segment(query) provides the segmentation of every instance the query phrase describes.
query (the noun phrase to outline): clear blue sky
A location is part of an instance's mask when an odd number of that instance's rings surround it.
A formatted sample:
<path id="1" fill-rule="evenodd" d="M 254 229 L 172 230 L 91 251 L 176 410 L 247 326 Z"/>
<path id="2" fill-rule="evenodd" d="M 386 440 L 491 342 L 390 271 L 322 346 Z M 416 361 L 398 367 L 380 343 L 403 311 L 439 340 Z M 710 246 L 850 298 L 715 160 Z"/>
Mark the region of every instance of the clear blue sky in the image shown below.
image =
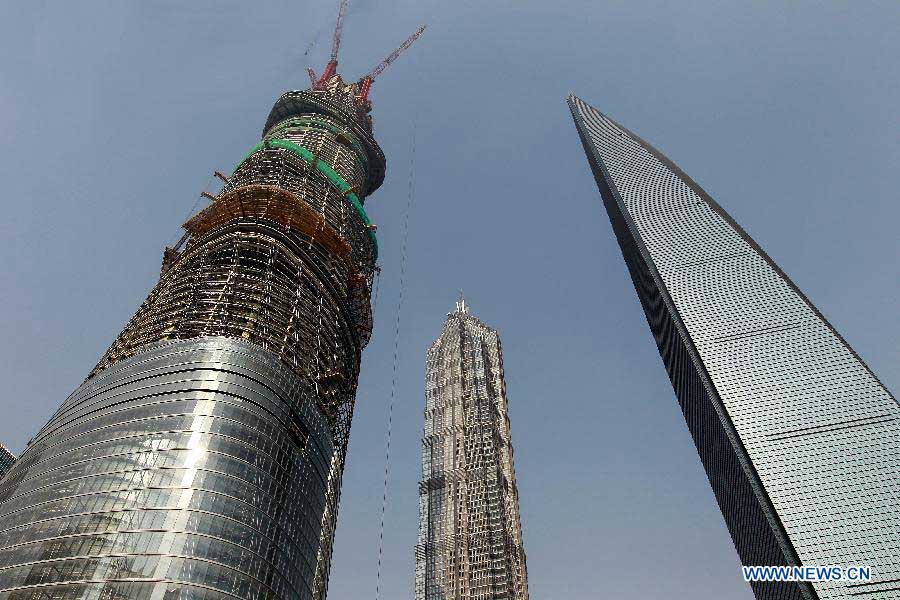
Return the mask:
<path id="1" fill-rule="evenodd" d="M 364 73 L 425 20 L 428 31 L 373 87 L 375 129 L 388 158 L 388 181 L 367 203 L 378 226 L 383 270 L 374 339 L 365 353 L 338 530 L 330 600 L 374 598 L 387 408 L 391 389 L 402 227 L 409 183 L 411 138 L 416 139 L 415 179 L 398 369 L 382 598 L 411 598 L 422 422 L 424 353 L 462 287 L 473 312 L 502 333 L 531 592 L 534 599 L 750 599 L 737 559 L 639 306 L 563 99 L 575 92 L 665 152 L 729 211 L 797 283 L 893 391 L 898 391 L 898 251 L 900 3 L 894 2 L 678 2 L 351 0 L 341 70 L 352 77 Z M 196 2 L 5 2 L 0 7 L 0 179 L 3 183 L 0 253 L 0 376 L 0 439 L 18 451 L 98 359 L 156 281 L 163 246 L 180 236 L 179 226 L 215 168 L 227 172 L 257 140 L 271 104 L 284 89 L 306 85 L 305 65 L 322 68 L 336 6 L 330 1 Z M 319 31 L 320 41 L 305 58 L 304 50 Z"/>

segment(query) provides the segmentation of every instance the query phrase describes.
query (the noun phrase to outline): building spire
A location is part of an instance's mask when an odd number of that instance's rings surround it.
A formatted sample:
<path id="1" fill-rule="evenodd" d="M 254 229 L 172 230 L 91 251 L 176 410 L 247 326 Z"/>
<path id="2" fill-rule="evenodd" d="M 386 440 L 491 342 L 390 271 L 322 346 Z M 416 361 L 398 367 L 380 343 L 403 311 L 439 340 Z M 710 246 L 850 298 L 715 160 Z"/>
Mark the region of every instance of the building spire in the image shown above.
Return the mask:
<path id="1" fill-rule="evenodd" d="M 456 313 L 468 314 L 468 309 L 466 305 L 462 290 L 460 290 L 459 300 L 456 303 Z"/>

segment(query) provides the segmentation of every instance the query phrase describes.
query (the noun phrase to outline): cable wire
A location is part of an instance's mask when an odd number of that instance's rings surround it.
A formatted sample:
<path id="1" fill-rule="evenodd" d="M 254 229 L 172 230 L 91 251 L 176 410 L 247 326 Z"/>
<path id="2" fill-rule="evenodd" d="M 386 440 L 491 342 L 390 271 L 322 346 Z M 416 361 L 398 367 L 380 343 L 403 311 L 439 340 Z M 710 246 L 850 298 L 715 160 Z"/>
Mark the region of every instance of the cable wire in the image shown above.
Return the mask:
<path id="1" fill-rule="evenodd" d="M 388 416 L 388 422 L 385 458 L 384 481 L 379 538 L 378 560 L 376 582 L 375 600 L 379 600 L 380 596 L 385 524 L 390 466 L 393 411 L 395 398 L 399 356 L 399 337 L 404 294 L 405 277 L 410 213 L 414 195 L 416 135 L 417 116 L 413 121 L 411 136 L 410 160 L 407 204 L 405 210 L 402 238 L 399 283 L 399 297 L 395 325 L 393 367 Z"/>

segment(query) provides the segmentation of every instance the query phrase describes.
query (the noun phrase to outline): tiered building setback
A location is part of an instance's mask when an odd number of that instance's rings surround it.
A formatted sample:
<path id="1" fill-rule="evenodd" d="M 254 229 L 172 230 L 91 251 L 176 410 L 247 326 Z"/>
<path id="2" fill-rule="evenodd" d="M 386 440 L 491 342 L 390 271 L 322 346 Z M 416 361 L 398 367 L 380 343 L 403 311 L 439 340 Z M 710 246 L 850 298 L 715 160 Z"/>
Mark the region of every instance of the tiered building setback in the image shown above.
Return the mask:
<path id="1" fill-rule="evenodd" d="M 573 95 L 569 105 L 634 285 L 708 477 L 740 557 L 744 565 L 870 566 L 873 578 L 870 582 L 753 583 L 753 591 L 760 600 L 861 598 L 900 599 L 900 477 L 900 405 L 841 336 L 750 236 L 685 173 L 643 140 Z M 759 194 L 777 193 L 760 187 Z"/>
<path id="2" fill-rule="evenodd" d="M 423 441 L 422 478 L 419 488 L 420 528 L 416 554 L 415 596 L 417 600 L 528 600 L 527 569 L 522 537 L 501 346 L 498 333 L 470 314 L 463 298 L 448 316 L 441 334 L 427 352 L 425 426 Z"/>
<path id="3" fill-rule="evenodd" d="M 373 136 L 369 103 L 359 83 L 346 83 L 332 68 L 309 89 L 287 92 L 278 99 L 265 122 L 261 141 L 246 154 L 209 205 L 186 222 L 183 242 L 165 251 L 160 280 L 95 368 L 38 433 L 0 484 L 0 597 L 18 599 L 325 599 L 341 485 L 362 351 L 371 334 L 370 292 L 376 268 L 377 242 L 362 202 L 384 181 L 385 159 Z"/>

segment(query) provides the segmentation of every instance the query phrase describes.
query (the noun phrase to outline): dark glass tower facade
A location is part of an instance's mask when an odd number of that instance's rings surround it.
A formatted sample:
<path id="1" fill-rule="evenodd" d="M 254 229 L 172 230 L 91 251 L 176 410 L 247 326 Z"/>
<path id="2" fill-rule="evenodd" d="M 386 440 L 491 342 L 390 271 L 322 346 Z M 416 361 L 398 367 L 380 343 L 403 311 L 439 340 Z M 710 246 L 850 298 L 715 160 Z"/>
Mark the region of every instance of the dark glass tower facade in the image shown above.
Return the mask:
<path id="1" fill-rule="evenodd" d="M 371 333 L 370 293 L 378 246 L 362 202 L 383 180 L 386 161 L 371 132 L 370 105 L 357 86 L 334 74 L 308 90 L 288 92 L 276 102 L 264 126 L 262 141 L 251 149 L 210 204 L 185 224 L 186 234 L 179 246 L 166 249 L 159 282 L 93 371 L 40 430 L 0 484 L 0 598 L 257 599 L 322 599 L 326 594 L 339 497 L 361 355 Z"/>
<path id="2" fill-rule="evenodd" d="M 4 445 L 0 444 L 0 479 L 2 479 L 12 466 L 16 458 Z"/>
<path id="3" fill-rule="evenodd" d="M 462 297 L 454 312 L 449 314 L 440 335 L 427 352 L 425 426 L 423 441 L 422 480 L 419 487 L 420 527 L 416 555 L 415 600 L 528 600 L 527 569 L 520 524 L 518 492 L 513 457 L 501 345 L 498 333 L 470 314 Z"/>
<path id="4" fill-rule="evenodd" d="M 575 96 L 569 98 L 570 109 L 636 290 L 708 477 L 742 562 L 746 565 L 863 565 L 872 567 L 871 583 L 757 583 L 752 588 L 759 599 L 816 598 L 900 598 L 900 406 L 859 357 L 771 259 L 696 183 L 647 143 Z"/>

